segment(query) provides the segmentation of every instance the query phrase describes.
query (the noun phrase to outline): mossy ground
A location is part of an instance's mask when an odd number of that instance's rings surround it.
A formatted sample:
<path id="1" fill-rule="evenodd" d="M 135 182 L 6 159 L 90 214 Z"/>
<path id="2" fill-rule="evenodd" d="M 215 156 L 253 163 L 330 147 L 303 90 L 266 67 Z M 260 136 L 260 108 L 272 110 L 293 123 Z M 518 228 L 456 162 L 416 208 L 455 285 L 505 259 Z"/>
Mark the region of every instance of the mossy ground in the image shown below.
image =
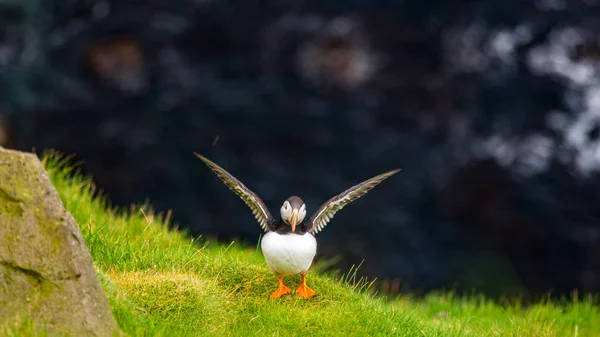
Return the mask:
<path id="1" fill-rule="evenodd" d="M 600 311 L 590 300 L 565 303 L 547 301 L 528 306 L 500 305 L 479 296 L 458 297 L 450 293 L 433 294 L 419 300 L 403 294 L 390 301 L 370 293 L 368 283 L 353 278 L 351 272 L 340 278 L 322 275 L 316 270 L 309 274 L 309 284 L 319 294 L 308 301 L 294 295 L 271 301 L 268 297 L 277 285 L 277 280 L 267 268 L 258 249 L 235 244 L 224 244 L 190 239 L 185 233 L 168 230 L 169 217 L 155 214 L 147 206 L 133 207 L 127 211 L 110 208 L 105 199 L 97 194 L 91 180 L 73 173 L 63 158 L 52 155 L 44 158 L 44 163 L 66 207 L 76 218 L 91 253 L 114 314 L 121 328 L 133 336 L 392 336 L 600 336 Z M 26 321 L 19 325 L 0 327 L 0 335 L 32 335 L 34 330 Z M 285 281 L 293 289 L 299 285 L 300 277 L 291 277 Z"/>

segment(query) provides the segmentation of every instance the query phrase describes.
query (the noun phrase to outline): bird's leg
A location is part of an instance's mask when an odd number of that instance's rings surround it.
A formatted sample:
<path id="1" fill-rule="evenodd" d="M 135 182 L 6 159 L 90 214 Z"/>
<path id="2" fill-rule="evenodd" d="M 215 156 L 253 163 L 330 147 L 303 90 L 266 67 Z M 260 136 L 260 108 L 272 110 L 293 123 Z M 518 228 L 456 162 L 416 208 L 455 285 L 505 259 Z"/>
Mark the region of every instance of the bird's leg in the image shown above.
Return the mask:
<path id="1" fill-rule="evenodd" d="M 300 285 L 296 291 L 297 294 L 302 297 L 307 299 L 315 295 L 316 293 L 315 291 L 309 288 L 306 284 L 306 274 L 302 274 L 302 284 Z"/>
<path id="2" fill-rule="evenodd" d="M 284 285 L 283 280 L 283 278 L 280 274 L 279 277 L 279 287 L 270 297 L 271 299 L 278 298 L 290 292 L 290 288 Z"/>

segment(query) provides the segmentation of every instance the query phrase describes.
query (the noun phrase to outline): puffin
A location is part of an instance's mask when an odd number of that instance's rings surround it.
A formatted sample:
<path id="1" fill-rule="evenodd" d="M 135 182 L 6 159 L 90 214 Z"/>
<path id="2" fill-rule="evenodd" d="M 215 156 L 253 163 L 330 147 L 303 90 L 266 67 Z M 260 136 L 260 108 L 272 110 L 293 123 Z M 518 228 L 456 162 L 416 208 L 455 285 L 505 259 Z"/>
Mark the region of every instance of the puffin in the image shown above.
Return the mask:
<path id="1" fill-rule="evenodd" d="M 280 217 L 276 218 L 272 216 L 262 199 L 231 174 L 221 167 L 204 156 L 194 152 L 194 155 L 200 159 L 224 182 L 226 186 L 241 198 L 252 211 L 261 228 L 266 232 L 260 243 L 262 252 L 269 269 L 279 278 L 279 287 L 269 296 L 272 300 L 287 294 L 291 291 L 283 282 L 283 276 L 301 274 L 302 283 L 296 290 L 296 294 L 303 298 L 308 299 L 317 293 L 306 284 L 306 276 L 316 254 L 317 246 L 315 235 L 324 229 L 338 211 L 351 202 L 359 198 L 386 179 L 397 173 L 400 169 L 392 170 L 364 181 L 327 200 L 310 218 L 306 218 L 307 210 L 304 202 L 299 196 L 292 196 L 285 200 L 280 208 Z"/>

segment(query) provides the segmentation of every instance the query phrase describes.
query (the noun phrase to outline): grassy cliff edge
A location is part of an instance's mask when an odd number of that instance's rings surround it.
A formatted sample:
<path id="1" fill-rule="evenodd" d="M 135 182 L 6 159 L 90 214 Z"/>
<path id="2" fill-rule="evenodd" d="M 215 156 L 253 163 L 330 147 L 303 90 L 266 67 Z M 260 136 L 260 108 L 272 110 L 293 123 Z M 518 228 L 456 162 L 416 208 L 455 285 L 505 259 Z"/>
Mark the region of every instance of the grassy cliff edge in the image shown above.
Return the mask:
<path id="1" fill-rule="evenodd" d="M 190 239 L 185 233 L 168 229 L 169 216 L 153 213 L 147 205 L 124 210 L 111 208 L 106 199 L 97 192 L 90 179 L 75 173 L 67 158 L 51 153 L 43 157 L 44 164 L 66 207 L 76 219 L 92 255 L 114 315 L 122 329 L 132 336 L 317 336 L 529 336 L 600 336 L 600 310 L 588 300 L 559 305 L 550 301 L 526 307 L 497 305 L 480 297 L 458 298 L 450 294 L 433 294 L 419 301 L 404 295 L 390 302 L 367 292 L 368 284 L 349 277 L 338 279 L 309 272 L 309 284 L 319 295 L 307 301 L 294 295 L 271 301 L 269 295 L 277 285 L 277 280 L 265 265 L 259 250 L 234 244 L 225 245 Z M 12 326 L 0 325 L 0 335 L 19 336 L 37 334 L 25 318 L 21 325 Z M 290 277 L 286 283 L 293 289 L 299 285 L 300 277 Z"/>

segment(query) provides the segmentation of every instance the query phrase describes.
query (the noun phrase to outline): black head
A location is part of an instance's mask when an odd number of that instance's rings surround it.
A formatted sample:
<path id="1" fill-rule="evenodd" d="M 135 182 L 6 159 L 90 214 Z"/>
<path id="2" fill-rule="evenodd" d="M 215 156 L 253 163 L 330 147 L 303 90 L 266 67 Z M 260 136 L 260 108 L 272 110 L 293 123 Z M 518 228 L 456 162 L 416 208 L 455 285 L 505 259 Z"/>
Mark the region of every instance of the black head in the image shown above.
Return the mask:
<path id="1" fill-rule="evenodd" d="M 292 232 L 295 232 L 296 226 L 301 223 L 302 223 L 306 215 L 306 208 L 305 204 L 302 199 L 296 196 L 291 196 L 284 202 L 280 210 L 281 216 L 282 221 L 287 224 L 291 226 Z"/>

